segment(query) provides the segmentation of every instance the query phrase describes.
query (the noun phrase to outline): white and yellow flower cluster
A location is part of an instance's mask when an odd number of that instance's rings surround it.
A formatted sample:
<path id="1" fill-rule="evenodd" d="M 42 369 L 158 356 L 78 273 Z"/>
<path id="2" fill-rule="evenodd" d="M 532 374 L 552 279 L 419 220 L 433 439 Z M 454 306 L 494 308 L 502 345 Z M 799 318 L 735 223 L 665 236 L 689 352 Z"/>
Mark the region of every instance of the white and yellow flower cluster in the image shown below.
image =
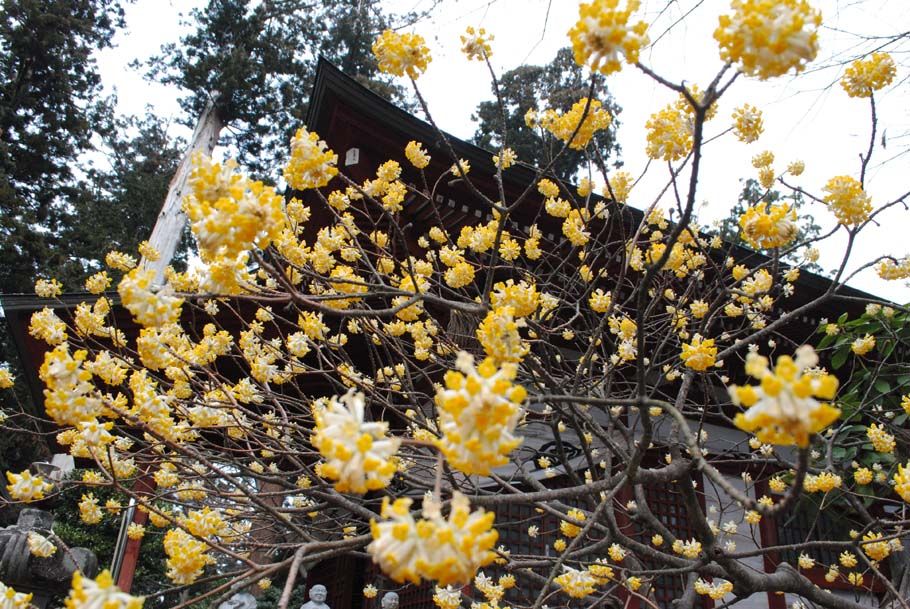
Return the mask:
<path id="1" fill-rule="evenodd" d="M 439 501 L 428 496 L 424 499 L 422 517 L 416 521 L 410 510 L 412 499 L 400 498 L 392 502 L 384 498 L 381 513 L 383 522 L 371 521 L 372 541 L 366 549 L 387 576 L 399 583 L 410 582 L 416 585 L 424 579 L 433 580 L 440 586 L 469 583 L 479 568 L 491 563 L 497 557 L 493 550 L 499 534 L 493 528 L 494 514 L 481 509 L 472 511 L 468 499 L 457 491 L 452 497 L 449 516 L 444 519 Z"/>
<path id="2" fill-rule="evenodd" d="M 192 584 L 202 573 L 206 565 L 215 563 L 215 558 L 207 553 L 208 545 L 204 542 L 197 539 L 182 529 L 175 528 L 168 531 L 165 535 L 163 544 L 166 555 L 167 576 L 174 583 L 178 585 Z"/>
<path id="3" fill-rule="evenodd" d="M 838 387 L 838 380 L 832 375 L 811 370 L 818 364 L 818 357 L 812 346 L 804 345 L 797 350 L 795 359 L 785 355 L 778 358 L 775 368 L 770 369 L 768 359 L 751 351 L 746 360 L 746 373 L 760 381 L 760 385 L 730 386 L 729 390 L 734 403 L 748 408 L 745 412 L 737 414 L 734 420 L 735 425 L 745 431 L 754 433 L 762 443 L 808 447 L 811 435 L 821 431 L 840 417 L 840 410 L 830 404 L 816 399 L 833 400 Z"/>
<path id="4" fill-rule="evenodd" d="M 41 500 L 45 497 L 45 493 L 49 492 L 53 489 L 52 485 L 39 476 L 34 476 L 28 471 L 24 471 L 18 474 L 7 471 L 6 476 L 9 483 L 6 488 L 9 493 L 11 498 L 16 501 L 29 502 L 37 501 Z"/>
<path id="5" fill-rule="evenodd" d="M 735 64 L 744 73 L 764 79 L 783 75 L 793 69 L 800 73 L 808 62 L 814 59 L 818 51 L 818 29 L 821 24 L 821 14 L 810 6 L 806 0 L 732 0 L 733 13 L 721 16 L 713 37 L 719 42 L 722 60 Z"/>
<path id="6" fill-rule="evenodd" d="M 311 441 L 325 460 L 317 466 L 317 473 L 321 476 L 335 481 L 335 488 L 340 492 L 362 493 L 387 487 L 397 468 L 395 456 L 400 444 L 400 439 L 388 436 L 388 423 L 380 421 L 365 421 L 365 399 L 363 393 L 355 393 L 352 388 L 343 396 L 315 403 L 313 413 L 315 421 L 315 432 Z"/>
<path id="7" fill-rule="evenodd" d="M 637 63 L 640 50 L 648 44 L 647 23 L 640 21 L 633 24 L 629 23 L 632 13 L 639 8 L 639 0 L 628 0 L 625 9 L 619 8 L 619 0 L 595 0 L 581 5 L 579 9 L 579 20 L 569 32 L 575 60 L 579 65 L 588 65 L 593 70 L 606 75 L 621 70 L 623 58 L 629 64 Z"/>
<path id="8" fill-rule="evenodd" d="M 65 609 L 142 609 L 144 602 L 144 598 L 130 595 L 121 591 L 113 582 L 113 578 L 108 570 L 104 570 L 94 580 L 85 576 L 79 571 L 74 573 L 69 595 L 65 600 Z"/>
<path id="9" fill-rule="evenodd" d="M 436 443 L 451 465 L 463 473 L 486 475 L 495 467 L 506 464 L 509 453 L 521 444 L 522 439 L 513 434 L 523 414 L 521 405 L 527 394 L 522 386 L 512 384 L 517 371 L 515 364 L 507 362 L 498 367 L 490 357 L 475 367 L 473 358 L 462 351 L 456 361 L 457 370 L 449 370 L 445 376 L 445 389 L 440 389 L 435 398 L 439 419 L 438 427 L 443 436 Z"/>

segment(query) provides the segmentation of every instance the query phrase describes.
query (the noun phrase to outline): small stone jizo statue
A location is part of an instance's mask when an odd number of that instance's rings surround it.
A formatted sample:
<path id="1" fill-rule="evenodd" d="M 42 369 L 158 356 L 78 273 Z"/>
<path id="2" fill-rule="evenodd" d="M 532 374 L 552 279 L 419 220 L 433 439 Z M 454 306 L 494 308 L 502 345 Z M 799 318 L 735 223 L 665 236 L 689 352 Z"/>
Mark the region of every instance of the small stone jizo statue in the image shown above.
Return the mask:
<path id="1" fill-rule="evenodd" d="M 258 602 L 252 594 L 244 592 L 234 594 L 231 598 L 219 605 L 218 609 L 256 609 Z"/>
<path id="2" fill-rule="evenodd" d="M 329 606 L 325 602 L 327 595 L 327 589 L 322 584 L 317 584 L 312 587 L 309 592 L 309 601 L 302 605 L 300 609 L 329 609 Z"/>
<path id="3" fill-rule="evenodd" d="M 399 595 L 395 592 L 388 592 L 382 597 L 381 602 L 381 609 L 398 609 L 399 605 Z"/>

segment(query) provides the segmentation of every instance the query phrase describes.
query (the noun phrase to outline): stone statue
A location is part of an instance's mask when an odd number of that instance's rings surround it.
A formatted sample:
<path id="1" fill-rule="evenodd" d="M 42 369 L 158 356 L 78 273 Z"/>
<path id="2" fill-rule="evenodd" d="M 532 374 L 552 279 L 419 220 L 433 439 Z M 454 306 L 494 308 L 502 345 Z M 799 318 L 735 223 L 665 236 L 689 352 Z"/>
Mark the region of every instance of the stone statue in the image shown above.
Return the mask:
<path id="1" fill-rule="evenodd" d="M 327 595 L 327 591 L 326 587 L 320 584 L 317 584 L 312 587 L 309 592 L 309 601 L 304 604 L 300 609 L 329 609 L 329 606 L 325 602 Z"/>
<path id="2" fill-rule="evenodd" d="M 235 594 L 230 598 L 218 606 L 218 609 L 256 609 L 258 602 L 252 594 L 245 592 L 240 592 Z"/>
<path id="3" fill-rule="evenodd" d="M 30 508 L 25 508 L 20 511 L 17 524 L 0 529 L 0 580 L 21 592 L 34 592 L 32 604 L 43 608 L 53 594 L 68 590 L 73 573 L 78 570 L 90 577 L 94 577 L 98 571 L 97 558 L 93 552 L 85 548 L 71 548 L 66 553 L 60 547 L 55 554 L 47 558 L 39 558 L 32 555 L 28 545 L 28 534 L 32 531 L 46 535 L 52 529 L 54 518 L 49 511 Z"/>
<path id="4" fill-rule="evenodd" d="M 399 595 L 395 592 L 388 592 L 382 597 L 381 602 L 381 609 L 398 609 L 399 605 Z"/>

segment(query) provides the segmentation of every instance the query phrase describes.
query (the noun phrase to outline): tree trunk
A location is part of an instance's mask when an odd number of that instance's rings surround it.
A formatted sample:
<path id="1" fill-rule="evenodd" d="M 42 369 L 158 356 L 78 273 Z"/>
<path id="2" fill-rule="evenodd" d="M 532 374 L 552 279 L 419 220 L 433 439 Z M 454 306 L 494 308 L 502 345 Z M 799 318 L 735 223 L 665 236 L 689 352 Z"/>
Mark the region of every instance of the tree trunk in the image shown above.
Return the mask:
<path id="1" fill-rule="evenodd" d="M 170 183 L 168 193 L 149 240 L 149 244 L 159 252 L 161 257 L 156 261 L 142 260 L 142 267 L 155 271 L 155 285 L 164 284 L 164 271 L 173 258 L 182 236 L 184 227 L 187 219 L 182 210 L 182 200 L 189 193 L 188 180 L 191 170 L 193 156 L 199 152 L 210 155 L 217 144 L 220 132 L 224 126 L 215 108 L 214 99 L 209 101 L 199 118 L 188 148 Z"/>

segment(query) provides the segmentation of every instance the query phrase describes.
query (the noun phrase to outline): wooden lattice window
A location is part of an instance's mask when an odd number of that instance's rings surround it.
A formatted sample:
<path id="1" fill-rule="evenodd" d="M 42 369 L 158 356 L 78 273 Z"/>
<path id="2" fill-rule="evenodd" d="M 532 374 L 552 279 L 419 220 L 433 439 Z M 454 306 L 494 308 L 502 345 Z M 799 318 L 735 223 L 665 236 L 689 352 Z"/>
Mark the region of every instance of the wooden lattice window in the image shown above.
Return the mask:
<path id="1" fill-rule="evenodd" d="M 774 517 L 777 535 L 777 544 L 782 545 L 800 544 L 808 541 L 827 540 L 841 540 L 845 538 L 845 532 L 853 528 L 861 528 L 847 519 L 842 510 L 823 509 L 810 497 L 804 497 L 788 510 Z M 811 555 L 820 562 L 826 564 L 838 564 L 838 551 L 833 548 L 812 548 Z M 780 552 L 780 559 L 791 564 L 796 564 L 799 551 L 787 549 Z"/>
<path id="2" fill-rule="evenodd" d="M 498 544 L 509 550 L 513 559 L 520 560 L 524 557 L 541 556 L 552 556 L 555 552 L 552 546 L 557 537 L 558 527 L 558 520 L 550 514 L 537 512 L 533 506 L 516 504 L 502 504 L 495 507 L 496 518 L 495 526 L 499 534 Z M 536 600 L 527 593 L 527 587 L 518 576 L 516 587 L 507 591 L 504 602 L 510 605 L 530 605 Z M 483 570 L 487 575 L 495 579 L 508 572 L 500 566 L 493 564 Z M 533 525 L 539 528 L 538 536 L 533 538 L 528 535 L 528 528 Z M 548 575 L 548 568 L 534 569 L 540 575 Z"/>
<path id="3" fill-rule="evenodd" d="M 409 585 L 398 592 L 399 596 L 399 609 L 425 609 L 435 606 L 432 601 L 434 593 L 434 585 L 428 582 L 424 582 L 419 586 Z"/>
<path id="4" fill-rule="evenodd" d="M 684 540 L 695 538 L 695 531 L 689 518 L 683 495 L 675 483 L 653 484 L 644 486 L 644 492 L 648 507 L 657 519 L 674 535 L 678 538 Z M 651 583 L 654 596 L 658 606 L 662 609 L 672 609 L 671 601 L 680 598 L 685 588 L 686 579 L 685 575 L 662 575 L 652 579 Z M 639 532 L 638 537 L 642 543 L 649 543 L 653 532 Z M 662 564 L 653 564 L 652 568 L 662 568 Z M 710 601 L 706 601 L 702 606 L 709 606 Z M 705 597 L 699 597 L 704 601 Z"/>

